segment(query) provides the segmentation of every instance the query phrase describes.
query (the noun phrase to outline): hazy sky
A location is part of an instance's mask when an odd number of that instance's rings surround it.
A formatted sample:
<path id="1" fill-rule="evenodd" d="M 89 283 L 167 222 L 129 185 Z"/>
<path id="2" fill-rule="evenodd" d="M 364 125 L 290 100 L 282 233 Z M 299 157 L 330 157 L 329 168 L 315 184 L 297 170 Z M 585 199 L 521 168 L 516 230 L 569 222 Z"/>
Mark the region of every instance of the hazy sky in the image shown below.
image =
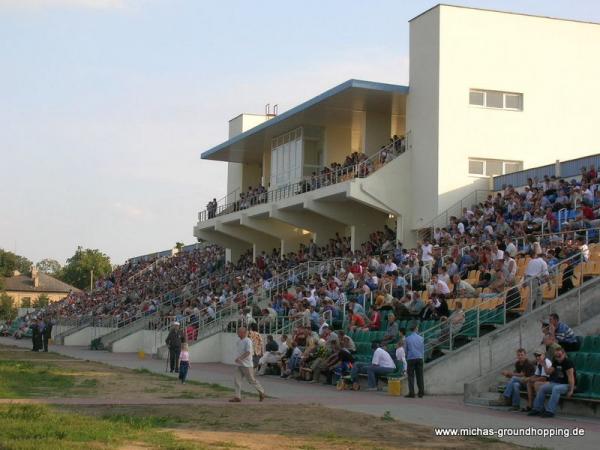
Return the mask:
<path id="1" fill-rule="evenodd" d="M 408 81 L 408 20 L 437 3 L 433 1 L 280 1 L 124 0 L 0 0 L 0 160 L 2 177 L 0 193 L 0 247 L 22 254 L 36 262 L 48 256 L 64 263 L 78 245 L 102 249 L 118 264 L 126 258 L 172 247 L 176 241 L 193 242 L 192 229 L 198 213 L 210 199 L 226 194 L 226 163 L 201 161 L 199 153 L 227 139 L 227 121 L 242 112 L 263 113 L 265 103 L 278 104 L 281 112 L 349 78 L 404 84 Z M 600 1 L 462 1 L 458 4 L 600 22 Z"/>

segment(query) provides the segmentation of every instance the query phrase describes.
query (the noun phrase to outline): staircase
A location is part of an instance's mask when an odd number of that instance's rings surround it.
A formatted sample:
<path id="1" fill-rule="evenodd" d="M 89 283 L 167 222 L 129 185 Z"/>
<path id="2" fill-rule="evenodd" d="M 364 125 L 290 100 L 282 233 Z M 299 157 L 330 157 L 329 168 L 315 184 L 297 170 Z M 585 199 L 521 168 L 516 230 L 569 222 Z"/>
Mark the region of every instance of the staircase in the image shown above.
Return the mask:
<path id="1" fill-rule="evenodd" d="M 473 206 L 485 201 L 492 192 L 488 190 L 476 190 L 466 196 L 435 217 L 428 223 L 417 231 L 417 237 L 420 242 L 426 239 L 433 241 L 433 232 L 435 228 L 448 226 L 450 217 L 461 217 L 463 214 L 463 208 L 470 208 Z"/>
<path id="2" fill-rule="evenodd" d="M 480 394 L 489 391 L 491 385 L 495 382 L 500 371 L 514 362 L 514 355 L 517 348 L 533 349 L 540 346 L 541 336 L 540 322 L 551 313 L 556 312 L 564 322 L 574 327 L 582 323 L 582 318 L 593 318 L 600 313 L 600 276 L 589 280 L 555 299 L 529 312 L 525 311 L 520 317 L 505 324 L 498 324 L 496 329 L 484 335 L 476 336 L 467 344 L 459 348 L 449 348 L 445 355 L 426 364 L 425 371 L 428 392 L 432 394 L 464 394 L 466 399 L 474 399 L 479 402 L 483 401 Z M 488 397 L 484 394 L 483 399 Z"/>

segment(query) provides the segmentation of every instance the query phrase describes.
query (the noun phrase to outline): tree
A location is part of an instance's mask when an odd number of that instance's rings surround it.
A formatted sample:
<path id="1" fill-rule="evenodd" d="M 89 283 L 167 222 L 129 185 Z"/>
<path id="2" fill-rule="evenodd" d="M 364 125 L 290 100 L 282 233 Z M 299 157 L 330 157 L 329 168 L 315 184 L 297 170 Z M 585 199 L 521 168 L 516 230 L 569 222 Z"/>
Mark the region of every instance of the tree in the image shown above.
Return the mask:
<path id="1" fill-rule="evenodd" d="M 42 260 L 36 264 L 36 268 L 41 272 L 51 275 L 58 275 L 61 269 L 61 265 L 57 260 L 47 258 Z"/>
<path id="2" fill-rule="evenodd" d="M 0 276 L 8 277 L 12 276 L 14 271 L 17 270 L 21 273 L 29 273 L 32 266 L 32 262 L 26 258 L 9 251 L 6 251 L 0 248 Z"/>
<path id="3" fill-rule="evenodd" d="M 49 299 L 48 295 L 44 293 L 44 294 L 39 295 L 37 299 L 33 302 L 33 307 L 37 309 L 41 308 L 45 308 L 49 303 Z"/>
<path id="4" fill-rule="evenodd" d="M 32 305 L 31 298 L 29 297 L 23 297 L 21 300 L 20 308 L 31 308 L 31 303 Z"/>
<path id="5" fill-rule="evenodd" d="M 110 273 L 112 269 L 110 259 L 107 255 L 96 249 L 84 249 L 79 245 L 74 255 L 68 259 L 66 264 L 60 272 L 59 278 L 65 282 L 81 289 L 84 289 L 90 286 L 90 277 L 93 270 L 94 279 L 102 277 Z"/>
<path id="6" fill-rule="evenodd" d="M 12 320 L 16 315 L 16 309 L 14 305 L 14 299 L 3 292 L 0 295 L 0 320 Z"/>
<path id="7" fill-rule="evenodd" d="M 176 248 L 178 253 L 181 252 L 181 251 L 185 245 L 184 243 L 180 242 L 176 242 L 175 247 Z"/>

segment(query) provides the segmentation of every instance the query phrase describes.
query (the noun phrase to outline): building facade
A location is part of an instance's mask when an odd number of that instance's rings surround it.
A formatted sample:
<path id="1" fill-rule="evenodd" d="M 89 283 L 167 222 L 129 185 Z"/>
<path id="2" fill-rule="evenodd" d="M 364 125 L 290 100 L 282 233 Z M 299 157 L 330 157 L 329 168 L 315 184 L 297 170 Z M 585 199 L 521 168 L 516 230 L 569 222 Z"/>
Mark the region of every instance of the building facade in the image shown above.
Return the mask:
<path id="1" fill-rule="evenodd" d="M 600 54 L 600 24 L 444 5 L 439 5 L 410 20 L 410 86 L 350 80 L 278 116 L 241 115 L 230 121 L 229 140 L 203 153 L 201 158 L 228 162 L 228 195 L 200 213 L 194 236 L 226 246 L 230 260 L 251 249 L 256 254 L 276 248 L 285 253 L 312 239 L 320 246 L 337 233 L 349 236 L 355 250 L 370 234 L 386 225 L 396 227 L 398 240 L 413 246 L 419 229 L 429 226 L 435 218 L 475 191 L 489 189 L 491 177 L 600 152 L 594 129 L 600 118 L 596 105 L 600 100 L 600 63 L 594 56 Z M 353 153 L 361 154 L 357 164 L 346 164 L 346 157 Z M 334 162 L 342 165 L 323 174 Z M 390 136 L 402 138 L 390 145 Z"/>

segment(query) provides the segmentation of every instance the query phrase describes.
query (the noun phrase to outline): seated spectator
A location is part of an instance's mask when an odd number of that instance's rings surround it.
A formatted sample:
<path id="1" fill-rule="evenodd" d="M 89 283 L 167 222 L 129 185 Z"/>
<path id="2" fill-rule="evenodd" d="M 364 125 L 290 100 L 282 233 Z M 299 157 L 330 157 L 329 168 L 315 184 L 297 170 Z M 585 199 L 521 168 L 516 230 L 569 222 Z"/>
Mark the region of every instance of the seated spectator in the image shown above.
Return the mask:
<path id="1" fill-rule="evenodd" d="M 528 399 L 526 408 L 521 409 L 522 412 L 529 412 L 532 410 L 534 395 L 539 385 L 548 381 L 548 370 L 552 365 L 551 359 L 547 359 L 545 353 L 541 351 L 535 351 L 534 354 L 535 359 L 534 362 L 534 372 L 527 380 L 527 389 Z"/>
<path id="2" fill-rule="evenodd" d="M 557 313 L 552 313 L 549 318 L 550 330 L 554 335 L 557 342 L 565 351 L 575 351 L 579 350 L 579 342 L 576 337 L 572 329 L 565 323 L 559 321 L 559 317 Z"/>
<path id="3" fill-rule="evenodd" d="M 279 351 L 279 345 L 274 340 L 272 335 L 267 335 L 267 341 L 265 347 L 265 351 L 263 355 L 260 359 L 258 363 L 258 375 L 264 375 L 269 364 L 278 364 L 281 359 L 281 354 Z"/>
<path id="4" fill-rule="evenodd" d="M 378 376 L 393 373 L 396 369 L 395 363 L 387 351 L 382 348 L 379 342 L 372 342 L 372 348 L 374 351 L 371 363 L 357 363 L 352 367 L 351 376 L 354 390 L 359 390 L 360 386 L 357 379 L 359 373 L 366 373 L 368 376 L 368 390 L 373 391 L 377 391 Z"/>
<path id="5" fill-rule="evenodd" d="M 526 387 L 528 378 L 534 373 L 534 368 L 530 361 L 528 360 L 526 350 L 522 348 L 517 350 L 517 357 L 513 371 L 508 370 L 502 372 L 502 375 L 509 379 L 503 394 L 503 400 L 506 405 L 512 405 L 513 410 L 520 410 L 520 391 L 521 387 Z"/>
<path id="6" fill-rule="evenodd" d="M 371 317 L 369 318 L 369 322 L 368 329 L 371 331 L 379 331 L 381 327 L 381 314 L 378 308 L 374 307 L 372 310 Z"/>
<path id="7" fill-rule="evenodd" d="M 452 298 L 469 298 L 478 296 L 476 289 L 472 286 L 466 281 L 461 279 L 459 273 L 452 276 L 453 287 L 452 294 L 451 293 Z"/>
<path id="8" fill-rule="evenodd" d="M 388 323 L 387 328 L 380 344 L 384 347 L 390 344 L 394 343 L 398 340 L 399 330 L 399 325 L 394 314 L 388 314 Z"/>
<path id="9" fill-rule="evenodd" d="M 351 319 L 349 327 L 350 331 L 368 331 L 368 327 L 366 326 L 366 322 L 362 314 L 353 311 L 351 317 Z"/>
<path id="10" fill-rule="evenodd" d="M 576 381 L 576 374 L 575 367 L 572 361 L 568 358 L 564 349 L 560 348 L 555 351 L 555 356 L 552 362 L 552 366 L 546 370 L 549 375 L 548 381 L 539 385 L 533 405 L 533 409 L 528 414 L 529 416 L 554 417 L 557 405 L 561 395 L 566 395 L 567 398 L 571 398 L 574 392 Z M 545 398 L 550 393 L 550 398 L 544 409 Z"/>

